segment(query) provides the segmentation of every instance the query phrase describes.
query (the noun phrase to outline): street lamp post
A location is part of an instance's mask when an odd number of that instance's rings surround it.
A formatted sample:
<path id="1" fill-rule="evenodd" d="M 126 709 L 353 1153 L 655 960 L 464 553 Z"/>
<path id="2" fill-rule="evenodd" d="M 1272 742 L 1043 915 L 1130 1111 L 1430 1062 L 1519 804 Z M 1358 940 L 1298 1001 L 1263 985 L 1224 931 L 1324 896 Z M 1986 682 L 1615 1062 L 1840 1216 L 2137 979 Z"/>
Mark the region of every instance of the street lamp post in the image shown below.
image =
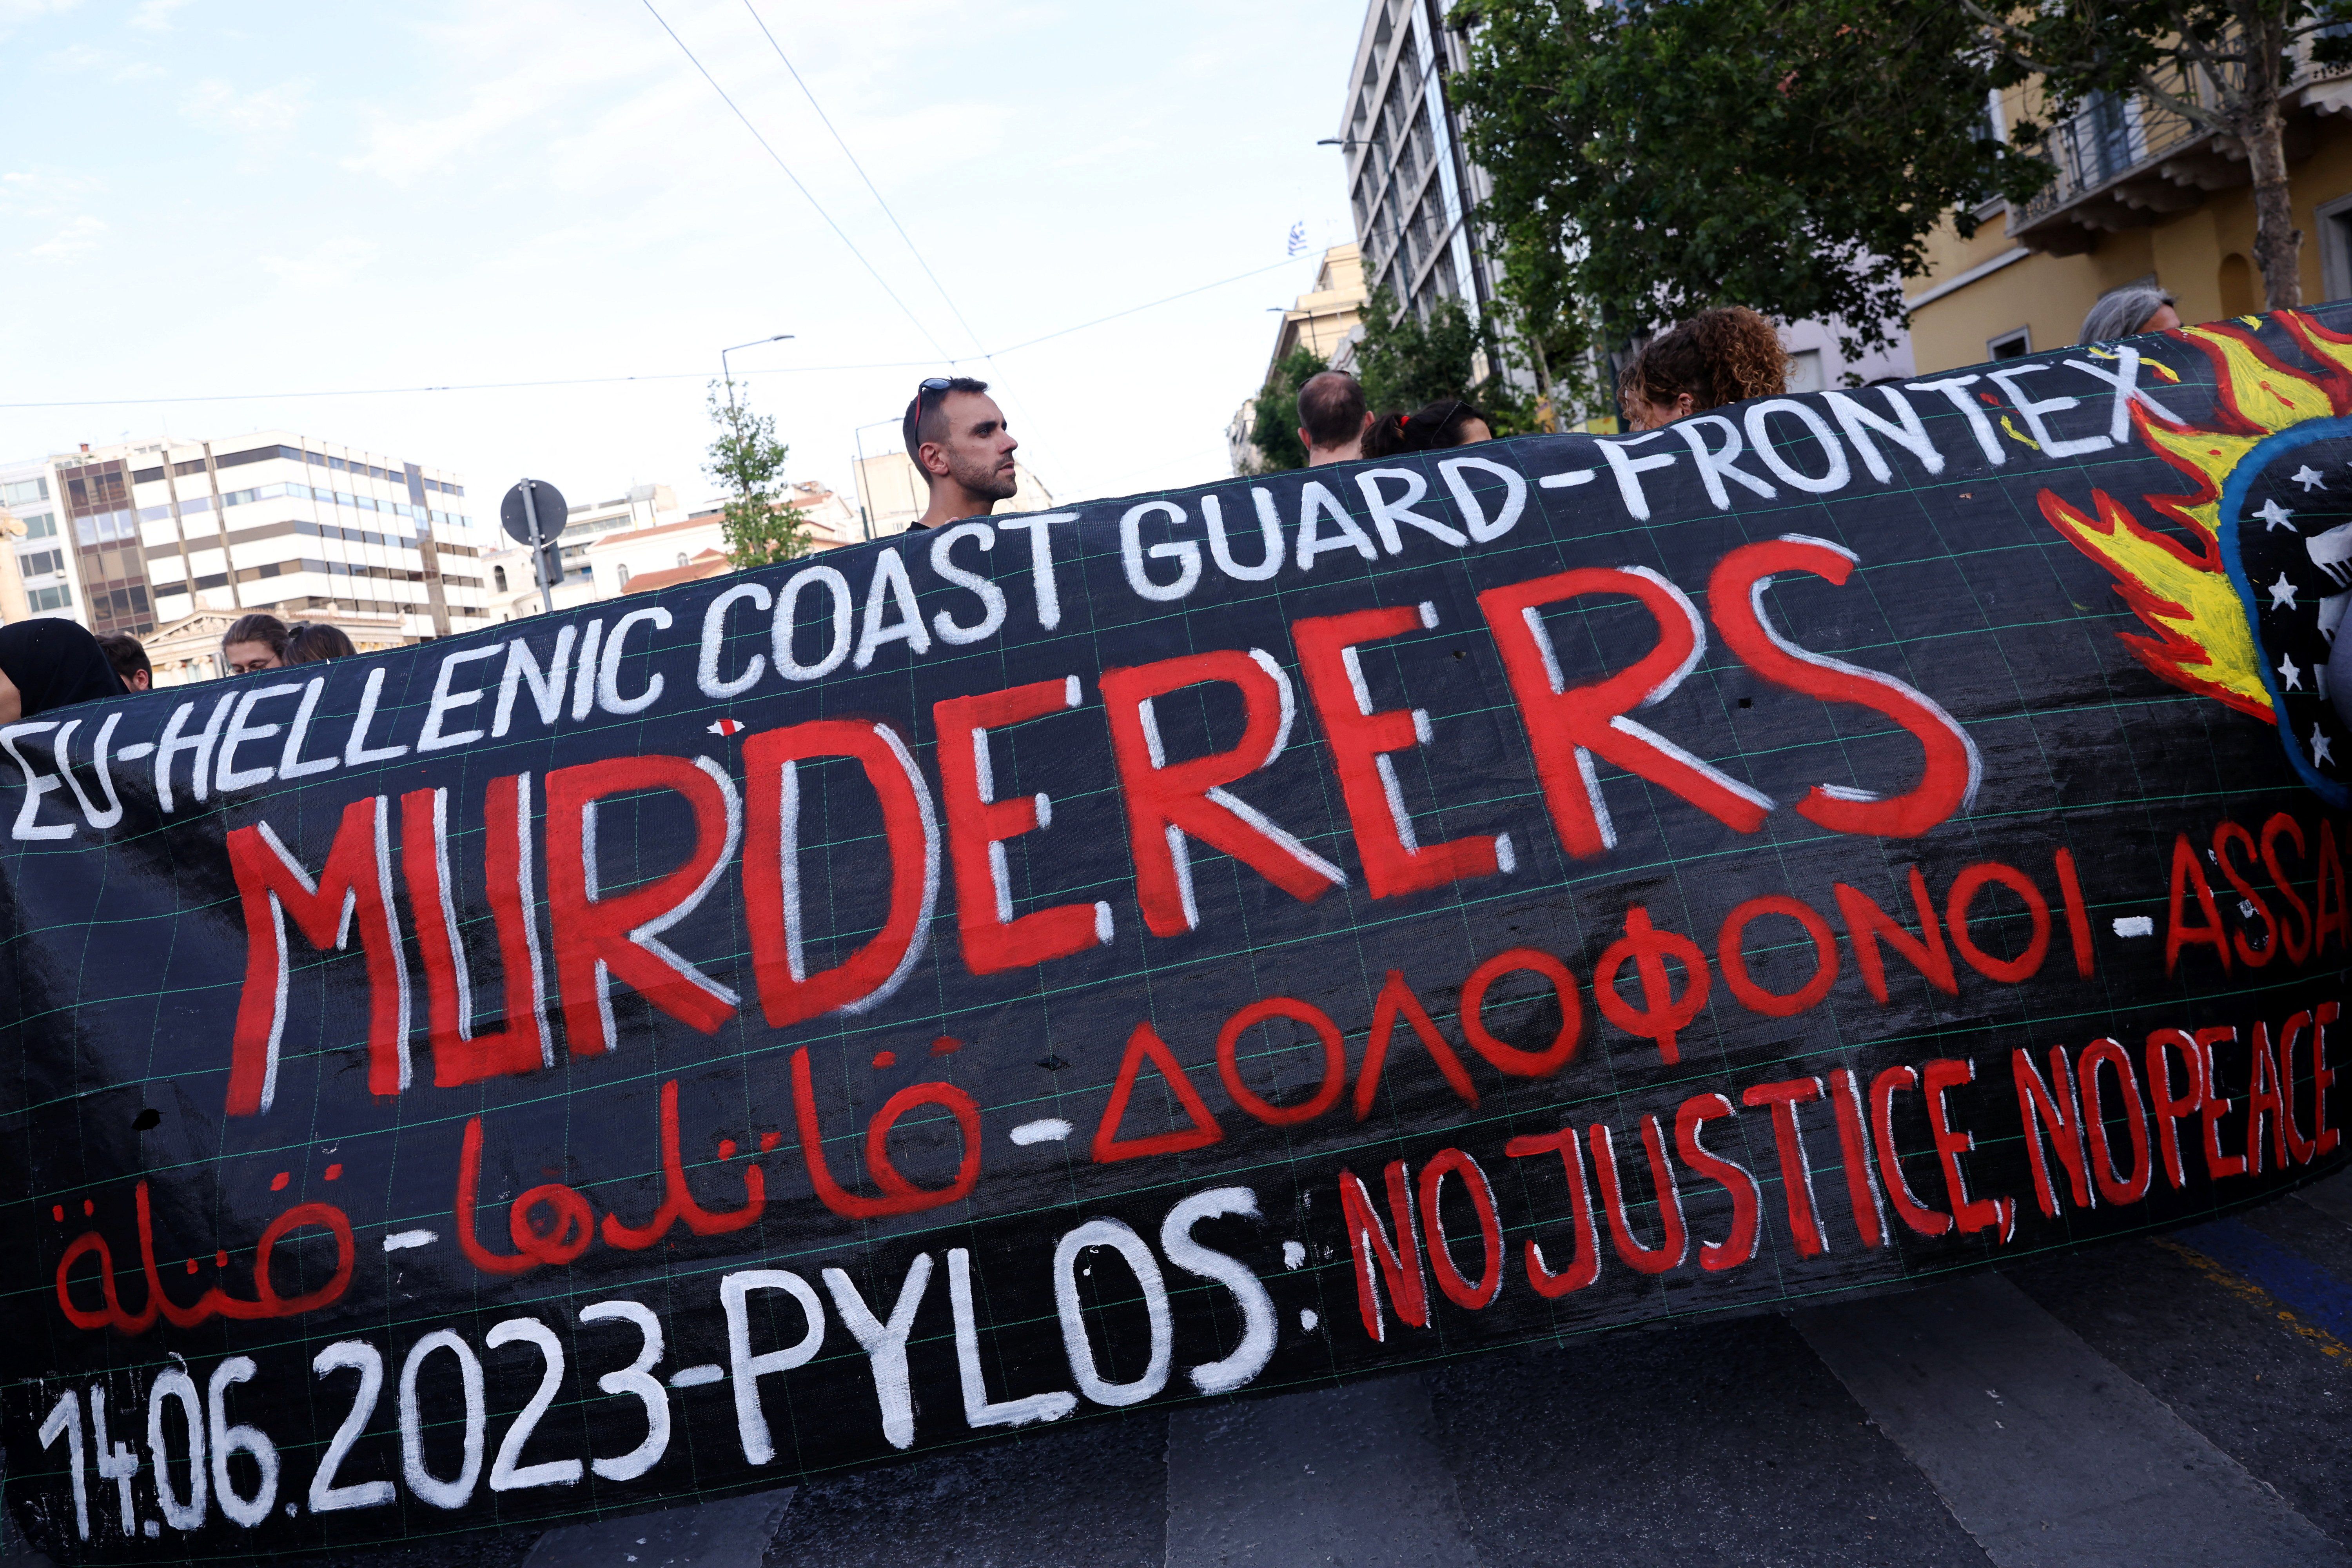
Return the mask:
<path id="1" fill-rule="evenodd" d="M 730 410 L 736 405 L 730 371 L 728 365 L 727 356 L 733 352 L 740 352 L 748 348 L 793 338 L 795 334 L 784 333 L 722 349 L 722 378 L 726 383 L 729 391 Z"/>
<path id="2" fill-rule="evenodd" d="M 866 479 L 866 458 L 863 451 L 862 437 L 864 429 L 881 427 L 895 422 L 886 420 L 875 422 L 856 427 L 852 433 L 856 450 L 855 469 L 861 522 L 866 539 L 870 541 L 875 535 Z"/>

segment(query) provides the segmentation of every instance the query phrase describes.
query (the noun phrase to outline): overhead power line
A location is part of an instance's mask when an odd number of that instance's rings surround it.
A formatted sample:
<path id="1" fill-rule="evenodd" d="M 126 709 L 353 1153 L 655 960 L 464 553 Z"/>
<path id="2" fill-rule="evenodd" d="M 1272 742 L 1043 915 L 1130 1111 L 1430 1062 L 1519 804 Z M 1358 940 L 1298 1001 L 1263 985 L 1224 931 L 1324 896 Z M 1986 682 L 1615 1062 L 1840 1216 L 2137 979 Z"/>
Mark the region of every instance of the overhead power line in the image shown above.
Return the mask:
<path id="1" fill-rule="evenodd" d="M 331 390 L 5 403 L 0 403 L 0 410 L 142 405 L 145 405 L 315 399 L 660 382 L 682 380 L 712 380 L 705 371 L 464 384 L 446 384 Z M 755 376 L 929 367 L 936 362 L 922 360 L 815 366 L 786 367 L 734 373 L 736 380 L 748 380 Z"/>
<path id="2" fill-rule="evenodd" d="M 1296 258 L 1286 258 L 1282 261 L 1118 311 L 1017 343 L 994 352 L 999 354 L 1008 354 L 1144 310 L 1293 265 Z"/>
<path id="3" fill-rule="evenodd" d="M 955 361 L 835 221 L 831 216 L 740 107 L 655 7 L 651 0 L 643 0 L 646 9 L 796 188 L 871 275 L 885 293 L 918 329 L 941 358 L 953 364 Z"/>
<path id="4" fill-rule="evenodd" d="M 0 402 L 0 410 L 16 410 L 252 401 L 279 401 L 609 384 L 709 379 L 707 372 L 679 372 L 464 384 L 447 384 L 305 391 L 13 402 Z M 1288 259 L 1176 293 L 1036 337 L 994 352 L 1001 356 L 1293 265 Z M 788 367 L 737 373 L 740 380 L 764 375 L 789 375 L 929 367 L 937 362 L 919 360 Z"/>
<path id="5" fill-rule="evenodd" d="M 893 210 L 789 58 L 751 0 L 743 0 L 746 8 L 779 58 L 906 245 L 910 253 L 977 349 L 982 340 L 963 315 Z M 989 357 L 986 349 L 979 349 L 982 359 Z"/>

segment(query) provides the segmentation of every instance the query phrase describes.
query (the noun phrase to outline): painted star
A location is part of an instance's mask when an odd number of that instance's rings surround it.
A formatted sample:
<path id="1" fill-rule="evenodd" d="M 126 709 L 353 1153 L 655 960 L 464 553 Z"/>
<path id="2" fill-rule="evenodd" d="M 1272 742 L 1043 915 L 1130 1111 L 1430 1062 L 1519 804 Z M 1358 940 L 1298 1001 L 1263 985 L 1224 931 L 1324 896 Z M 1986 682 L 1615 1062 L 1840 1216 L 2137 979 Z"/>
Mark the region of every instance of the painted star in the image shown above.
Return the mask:
<path id="1" fill-rule="evenodd" d="M 2295 586 L 2283 572 L 2277 581 L 2269 586 L 2273 607 L 2295 607 Z"/>
<path id="2" fill-rule="evenodd" d="M 2332 764 L 2332 758 L 2330 754 L 2330 741 L 2315 723 L 2310 743 L 2315 764 L 2327 763 Z"/>
<path id="3" fill-rule="evenodd" d="M 2326 488 L 2323 476 L 2306 465 L 2300 468 L 2292 478 L 2292 481 L 2302 485 L 2307 493 L 2314 489 Z"/>
<path id="4" fill-rule="evenodd" d="M 2265 521 L 2267 526 L 2265 531 L 2274 531 L 2281 527 L 2286 527 L 2290 532 L 2297 531 L 2288 521 L 2292 514 L 2291 509 L 2282 509 L 2274 499 L 2265 502 L 2263 506 L 2256 510 L 2254 515 Z"/>
<path id="5" fill-rule="evenodd" d="M 2294 664 L 2289 653 L 2278 668 L 2278 672 L 2284 679 L 2285 690 L 2301 690 L 2300 683 L 2301 668 Z"/>

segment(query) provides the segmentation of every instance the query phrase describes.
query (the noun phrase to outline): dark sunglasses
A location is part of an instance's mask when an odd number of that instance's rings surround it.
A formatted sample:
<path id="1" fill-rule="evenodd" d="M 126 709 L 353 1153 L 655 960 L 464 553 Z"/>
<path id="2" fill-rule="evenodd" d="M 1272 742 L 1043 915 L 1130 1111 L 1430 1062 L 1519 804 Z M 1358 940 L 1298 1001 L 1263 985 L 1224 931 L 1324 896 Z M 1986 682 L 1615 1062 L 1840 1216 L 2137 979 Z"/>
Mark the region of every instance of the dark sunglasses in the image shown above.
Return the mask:
<path id="1" fill-rule="evenodd" d="M 920 382 L 916 395 L 902 422 L 904 438 L 911 452 L 916 443 L 916 435 L 924 408 L 926 399 L 942 395 L 951 387 L 949 378 L 929 377 Z"/>

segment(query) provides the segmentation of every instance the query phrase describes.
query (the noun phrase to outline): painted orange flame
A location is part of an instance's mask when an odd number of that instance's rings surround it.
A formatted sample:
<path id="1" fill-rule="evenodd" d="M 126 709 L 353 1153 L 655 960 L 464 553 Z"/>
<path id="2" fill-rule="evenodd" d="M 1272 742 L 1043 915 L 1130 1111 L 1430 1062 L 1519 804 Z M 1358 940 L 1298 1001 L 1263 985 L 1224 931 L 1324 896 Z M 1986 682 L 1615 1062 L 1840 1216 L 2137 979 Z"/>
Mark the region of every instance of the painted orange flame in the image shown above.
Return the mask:
<path id="1" fill-rule="evenodd" d="M 2219 428 L 2168 425 L 2135 402 L 2130 413 L 2142 441 L 2196 486 L 2188 494 L 2141 498 L 2179 530 L 2150 528 L 2108 493 L 2094 489 L 2092 516 L 2045 489 L 2039 498 L 2042 513 L 2073 544 L 2115 574 L 2117 591 L 2154 637 L 2124 634 L 2121 640 L 2147 668 L 2175 685 L 2274 722 L 2248 613 L 2228 579 L 2219 546 L 2221 493 L 2236 464 L 2267 437 L 2309 419 L 2352 413 L 2352 339 L 2331 332 L 2300 312 L 2284 311 L 2276 318 L 2324 368 L 2316 375 L 2292 369 L 2274 359 L 2250 332 L 2232 324 L 2194 328 L 2170 334 L 2198 346 L 2216 365 L 2220 411 Z"/>

